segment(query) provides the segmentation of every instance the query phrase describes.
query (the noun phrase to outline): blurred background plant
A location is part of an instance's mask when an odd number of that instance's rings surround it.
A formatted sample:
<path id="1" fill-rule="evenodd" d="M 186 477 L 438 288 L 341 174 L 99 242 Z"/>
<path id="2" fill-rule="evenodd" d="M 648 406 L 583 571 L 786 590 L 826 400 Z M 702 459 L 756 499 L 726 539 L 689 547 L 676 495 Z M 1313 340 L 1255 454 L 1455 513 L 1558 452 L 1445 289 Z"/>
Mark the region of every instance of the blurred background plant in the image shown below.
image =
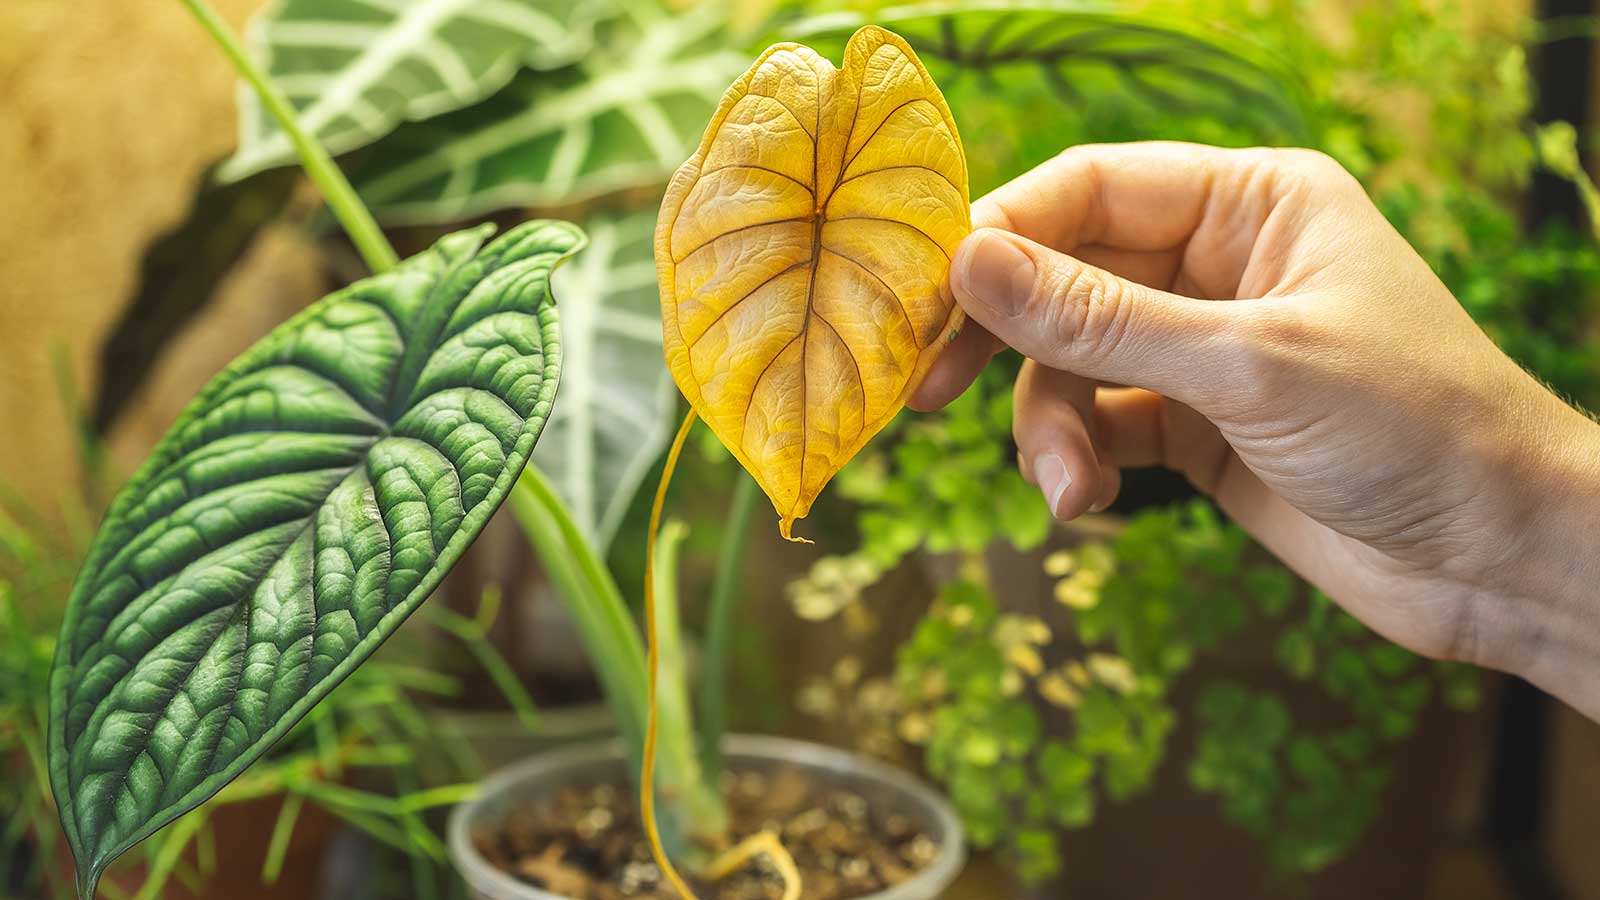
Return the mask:
<path id="1" fill-rule="evenodd" d="M 212 811 L 269 797 L 276 824 L 262 842 L 261 875 L 281 874 L 291 835 L 310 832 L 313 807 L 360 829 L 367 853 L 402 857 L 359 897 L 450 892 L 430 811 L 457 798 L 483 766 L 484 747 L 431 724 L 458 704 L 498 707 L 520 734 L 548 731 L 549 666 L 562 640 L 527 633 L 557 627 L 528 609 L 552 592 L 564 599 L 582 643 L 622 648 L 592 660 L 624 735 L 639 718 L 637 645 L 625 646 L 641 586 L 645 497 L 679 409 L 661 360 L 650 236 L 661 183 L 691 150 L 724 87 L 769 39 L 803 40 L 833 58 L 856 25 L 874 20 L 906 35 L 929 63 L 963 129 L 976 196 L 1074 143 L 1156 138 L 1319 147 L 1345 163 L 1501 346 L 1560 392 L 1591 409 L 1600 407 L 1596 303 L 1600 264 L 1592 220 L 1534 222 L 1526 202 L 1540 173 L 1573 182 L 1593 208 L 1581 161 L 1592 137 L 1564 122 L 1538 122 L 1529 63 L 1550 41 L 1588 33 L 1587 19 L 1536 20 L 1522 6 L 1449 0 L 1327 5 L 1303 0 L 995 1 L 894 6 L 878 2 L 679 4 L 654 0 L 413 0 L 276 0 L 252 17 L 247 43 L 311 131 L 331 148 L 402 254 L 467 221 L 558 214 L 584 224 L 592 245 L 557 277 L 566 354 L 560 402 L 534 457 L 543 479 L 512 500 L 527 534 L 491 529 L 462 578 L 244 779 L 146 849 L 130 893 L 215 877 Z M 1345 859 L 1374 828 L 1399 780 L 1397 747 L 1418 741 L 1439 710 L 1477 703 L 1477 674 L 1420 660 L 1379 640 L 1280 567 L 1170 475 L 1132 472 L 1112 514 L 1063 530 L 1014 468 L 1009 387 L 1018 360 L 1002 355 L 967 393 L 940 414 L 903 417 L 841 474 L 815 515 L 826 554 L 802 573 L 760 540 L 767 525 L 746 477 L 713 440 L 698 440 L 679 474 L 685 619 L 705 626 L 685 662 L 701 688 L 676 726 L 680 777 L 704 781 L 717 771 L 716 738 L 728 725 L 801 728 L 778 711 L 790 705 L 837 725 L 870 751 L 919 763 L 951 793 L 978 846 L 998 848 L 1022 880 L 1048 885 L 1136 795 L 1159 793 L 1164 772 L 1257 844 L 1277 887 Z M 139 415 L 158 366 L 222 293 L 248 249 L 285 228 L 312 246 L 319 279 L 339 283 L 360 274 L 354 252 L 302 185 L 290 143 L 247 91 L 239 92 L 238 148 L 196 184 L 184 220 L 145 250 L 134 295 L 100 342 L 93 405 L 66 418 L 94 436 Z M 0 659 L 0 809 L 7 809 L 2 885 L 61 886 L 50 861 L 54 818 L 36 754 L 55 617 L 115 465 L 96 449 L 81 468 L 93 490 L 45 515 L 8 517 L 0 633 L 12 646 Z M 791 626 L 842 631 L 814 677 L 776 669 L 773 640 Z M 756 598 L 781 592 L 798 621 L 786 624 Z M 1243 673 L 1221 664 L 1255 653 L 1263 666 Z"/>

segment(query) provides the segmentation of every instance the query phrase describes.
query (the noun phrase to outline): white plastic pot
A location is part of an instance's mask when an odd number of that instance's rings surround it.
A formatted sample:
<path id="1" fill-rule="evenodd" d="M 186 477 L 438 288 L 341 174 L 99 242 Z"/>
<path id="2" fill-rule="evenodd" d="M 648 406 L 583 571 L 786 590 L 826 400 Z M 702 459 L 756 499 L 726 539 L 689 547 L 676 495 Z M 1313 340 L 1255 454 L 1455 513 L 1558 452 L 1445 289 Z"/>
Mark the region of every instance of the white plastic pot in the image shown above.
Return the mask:
<path id="1" fill-rule="evenodd" d="M 954 879 L 965 862 L 964 830 L 945 797 L 907 773 L 879 761 L 814 743 L 775 737 L 729 736 L 723 744 L 728 767 L 740 771 L 769 772 L 792 767 L 810 771 L 821 783 L 846 787 L 864 797 L 874 810 L 906 816 L 941 848 L 933 861 L 909 879 L 885 891 L 864 896 L 861 900 L 935 900 Z M 627 779 L 621 746 L 616 740 L 576 745 L 546 752 L 505 768 L 486 779 L 476 798 L 454 808 L 448 824 L 448 846 L 453 863 L 476 899 L 485 900 L 570 900 L 522 882 L 484 859 L 471 840 L 473 831 L 493 826 L 516 807 L 538 804 L 565 786 L 623 782 Z"/>

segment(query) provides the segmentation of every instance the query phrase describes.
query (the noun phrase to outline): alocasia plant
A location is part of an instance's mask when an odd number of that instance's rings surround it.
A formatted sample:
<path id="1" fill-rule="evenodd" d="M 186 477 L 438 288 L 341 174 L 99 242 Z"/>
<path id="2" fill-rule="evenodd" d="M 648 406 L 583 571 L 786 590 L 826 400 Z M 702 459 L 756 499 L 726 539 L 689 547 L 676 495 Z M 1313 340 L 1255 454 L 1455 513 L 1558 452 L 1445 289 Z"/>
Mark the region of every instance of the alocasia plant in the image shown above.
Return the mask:
<path id="1" fill-rule="evenodd" d="M 768 493 L 785 539 L 832 476 L 896 414 L 964 320 L 946 282 L 951 255 L 971 229 L 966 158 L 954 120 L 936 85 L 907 42 L 889 31 L 870 25 L 856 32 L 845 47 L 842 69 L 799 43 L 775 43 L 728 88 L 695 153 L 674 174 L 661 205 L 655 239 L 666 364 L 691 407 L 669 450 L 648 523 L 645 600 L 650 698 L 640 777 L 641 816 L 653 856 L 679 895 L 694 897 L 666 854 L 656 827 L 654 777 L 661 651 L 657 637 L 655 540 L 672 471 L 697 414 Z M 800 896 L 799 876 L 775 831 L 751 836 L 704 866 L 713 879 L 752 855 L 766 854 L 783 875 L 785 900 Z"/>
<path id="2" fill-rule="evenodd" d="M 399 3 L 364 0 L 276 0 L 251 22 L 257 59 L 294 105 L 300 126 L 333 153 L 348 152 L 383 137 L 403 122 L 418 121 L 472 105 L 497 91 L 524 67 L 546 69 L 568 65 L 592 47 L 594 20 L 609 12 L 607 0 L 409 0 Z M 297 155 L 288 136 L 252 91 L 240 96 L 240 147 L 218 173 L 231 182 L 267 168 L 294 164 Z"/>
<path id="3" fill-rule="evenodd" d="M 562 402 L 553 413 L 533 461 L 550 480 L 586 539 L 602 554 L 606 552 L 636 492 L 672 433 L 676 409 L 676 395 L 660 356 L 661 337 L 652 239 L 653 215 L 638 213 L 622 217 L 592 219 L 584 223 L 589 240 L 585 250 L 557 272 L 553 282 L 561 308 L 562 333 L 567 362 L 562 375 Z"/>
<path id="4" fill-rule="evenodd" d="M 73 588 L 51 677 L 50 771 L 65 833 L 77 860 L 80 895 L 91 898 L 100 874 L 117 856 L 233 779 L 379 646 L 429 594 L 507 496 L 550 412 L 561 360 L 550 274 L 585 241 L 581 230 L 564 222 L 534 220 L 484 245 L 492 225 L 455 233 L 392 269 L 331 295 L 276 329 L 219 374 L 194 400 L 112 504 Z"/>
<path id="5" fill-rule="evenodd" d="M 979 79 L 990 92 L 1004 92 L 1009 100 L 1019 81 L 1040 74 L 1063 103 L 1062 116 L 1081 116 L 1085 107 L 1103 106 L 1113 97 L 1137 98 L 1147 110 L 1169 116 L 1181 112 L 1256 127 L 1265 133 L 1305 140 L 1305 100 L 1299 74 L 1290 63 L 1253 42 L 1193 25 L 1193 16 L 1171 17 L 1152 9 L 1133 12 L 1113 5 L 1067 3 L 1044 0 L 986 0 L 980 3 L 921 2 L 864 13 L 849 11 L 822 14 L 785 24 L 784 35 L 828 55 L 869 20 L 901 34 L 926 62 L 930 72 L 949 92 L 968 79 Z"/>
<path id="6" fill-rule="evenodd" d="M 780 530 L 786 538 L 831 477 L 893 417 L 963 320 L 946 283 L 951 254 L 971 229 L 966 160 L 954 121 L 937 87 L 905 40 L 879 27 L 866 27 L 848 41 L 841 70 L 801 44 L 771 46 L 726 93 L 696 153 L 674 174 L 661 207 L 655 240 L 668 368 L 693 408 L 765 490 L 780 516 Z"/>
<path id="7" fill-rule="evenodd" d="M 724 11 L 721 3 L 705 1 L 673 12 L 654 0 L 622 0 L 621 15 L 604 29 L 604 45 L 574 65 L 554 72 L 524 71 L 503 89 L 479 104 L 399 128 L 380 143 L 352 175 L 363 197 L 386 222 L 437 222 L 514 206 L 560 206 L 631 188 L 657 186 L 694 146 L 698 123 L 712 109 L 721 90 L 741 69 L 745 56 L 721 45 Z"/>

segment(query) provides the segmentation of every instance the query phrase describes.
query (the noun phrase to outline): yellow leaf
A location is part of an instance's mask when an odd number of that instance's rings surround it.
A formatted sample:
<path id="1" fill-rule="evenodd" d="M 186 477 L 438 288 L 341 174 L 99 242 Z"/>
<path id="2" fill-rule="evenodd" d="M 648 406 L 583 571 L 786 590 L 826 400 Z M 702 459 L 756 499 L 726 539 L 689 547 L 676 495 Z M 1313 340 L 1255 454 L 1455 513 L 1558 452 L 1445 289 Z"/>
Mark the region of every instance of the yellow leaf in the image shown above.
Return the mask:
<path id="1" fill-rule="evenodd" d="M 1054 589 L 1054 596 L 1060 602 L 1074 609 L 1085 610 L 1094 607 L 1100 601 L 1100 589 L 1104 581 L 1104 575 L 1093 569 L 1081 569 L 1057 582 Z"/>
<path id="2" fill-rule="evenodd" d="M 1123 658 L 1117 655 L 1102 653 L 1090 653 L 1086 661 L 1088 670 L 1101 682 L 1124 694 L 1133 693 L 1137 688 L 1137 678 L 1130 664 Z"/>
<path id="3" fill-rule="evenodd" d="M 869 25 L 850 38 L 840 70 L 808 48 L 788 42 L 772 46 L 728 89 L 695 154 L 676 172 L 664 197 L 655 238 L 667 365 L 694 410 L 757 480 L 774 504 L 786 539 L 831 477 L 897 413 L 964 318 L 947 285 L 950 257 L 971 229 L 966 161 L 954 121 L 939 91 L 910 47 L 895 34 Z"/>
<path id="4" fill-rule="evenodd" d="M 900 720 L 897 731 L 902 740 L 914 745 L 921 745 L 926 744 L 931 736 L 931 722 L 925 714 L 919 713 L 911 713 Z"/>
<path id="5" fill-rule="evenodd" d="M 1043 670 L 1043 661 L 1041 656 L 1035 648 L 1026 644 L 1017 644 L 1005 649 L 1005 655 L 1007 661 L 1010 665 L 1030 676 L 1036 676 Z"/>
<path id="6" fill-rule="evenodd" d="M 1040 678 L 1038 685 L 1040 694 L 1053 705 L 1068 709 L 1075 708 L 1081 700 L 1081 693 L 1070 683 L 1065 675 L 1058 671 L 1051 671 Z"/>
<path id="7" fill-rule="evenodd" d="M 1043 562 L 1043 568 L 1046 574 L 1057 578 L 1065 576 L 1072 570 L 1074 563 L 1072 552 L 1066 550 L 1057 550 L 1046 556 Z"/>

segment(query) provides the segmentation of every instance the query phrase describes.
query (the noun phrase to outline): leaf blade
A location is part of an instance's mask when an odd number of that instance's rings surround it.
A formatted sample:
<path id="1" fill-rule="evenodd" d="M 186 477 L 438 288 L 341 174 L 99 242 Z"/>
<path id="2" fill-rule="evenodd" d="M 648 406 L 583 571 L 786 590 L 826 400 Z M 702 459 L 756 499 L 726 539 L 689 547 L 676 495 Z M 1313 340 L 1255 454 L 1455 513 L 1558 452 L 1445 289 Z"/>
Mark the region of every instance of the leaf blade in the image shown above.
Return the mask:
<path id="1" fill-rule="evenodd" d="M 586 223 L 590 241 L 584 251 L 556 274 L 555 283 L 561 309 L 564 347 L 569 361 L 563 373 L 562 404 L 553 414 L 534 456 L 534 463 L 549 477 L 582 531 L 599 553 L 605 552 L 643 480 L 672 437 L 677 400 L 661 354 L 661 331 L 653 250 L 654 216 L 644 213 Z"/>
<path id="2" fill-rule="evenodd" d="M 581 245 L 583 233 L 563 222 L 529 222 L 484 245 L 485 228 L 454 234 L 388 273 L 364 280 L 313 305 L 244 353 L 204 388 L 113 503 L 71 595 L 51 679 L 50 770 L 64 829 L 79 865 L 80 890 L 92 891 L 99 874 L 120 853 L 216 792 L 259 756 L 372 651 L 427 596 L 509 492 L 549 414 L 562 356 L 548 281 L 552 269 Z"/>
<path id="3" fill-rule="evenodd" d="M 675 173 L 661 206 L 655 238 L 665 355 L 674 379 L 694 409 L 763 488 L 780 516 L 780 533 L 787 538 L 831 477 L 897 413 L 964 318 L 947 285 L 948 263 L 971 226 L 966 159 L 954 120 L 937 87 L 906 41 L 883 29 L 868 25 L 850 37 L 840 70 L 802 44 L 775 43 L 728 89 L 695 154 Z"/>
<path id="4" fill-rule="evenodd" d="M 929 70 L 940 81 L 971 72 L 987 74 L 1003 70 L 1041 69 L 1060 94 L 1072 101 L 1088 83 L 1096 93 L 1115 91 L 1143 97 L 1147 102 L 1228 119 L 1260 122 L 1282 130 L 1286 136 L 1304 139 L 1307 129 L 1303 84 L 1291 63 L 1272 54 L 1243 35 L 1225 34 L 1147 12 L 1121 10 L 1110 4 L 1064 0 L 973 0 L 957 5 L 944 2 L 919 3 L 877 10 L 871 20 L 901 34 L 927 61 Z M 857 12 L 836 12 L 803 17 L 784 25 L 783 34 L 829 54 L 867 20 Z"/>
<path id="5" fill-rule="evenodd" d="M 422 120 L 473 104 L 506 85 L 523 66 L 546 69 L 568 64 L 592 47 L 595 23 L 609 13 L 608 3 L 577 0 L 280 0 L 252 21 L 248 36 L 272 78 L 289 96 L 304 127 L 335 154 L 365 146 L 405 122 Z M 232 181 L 294 161 L 294 149 L 251 91 L 240 91 L 240 146 L 218 173 L 223 180 Z"/>
<path id="6" fill-rule="evenodd" d="M 550 208 L 634 188 L 658 185 L 691 152 L 700 135 L 693 124 L 710 114 L 727 83 L 747 65 L 742 54 L 717 46 L 722 21 L 717 3 L 706 3 L 661 22 L 631 8 L 632 17 L 610 29 L 604 51 L 596 51 L 593 62 L 549 73 L 524 72 L 493 96 L 472 107 L 396 129 L 354 173 L 353 180 L 381 220 L 401 224 L 449 221 L 508 207 Z"/>

